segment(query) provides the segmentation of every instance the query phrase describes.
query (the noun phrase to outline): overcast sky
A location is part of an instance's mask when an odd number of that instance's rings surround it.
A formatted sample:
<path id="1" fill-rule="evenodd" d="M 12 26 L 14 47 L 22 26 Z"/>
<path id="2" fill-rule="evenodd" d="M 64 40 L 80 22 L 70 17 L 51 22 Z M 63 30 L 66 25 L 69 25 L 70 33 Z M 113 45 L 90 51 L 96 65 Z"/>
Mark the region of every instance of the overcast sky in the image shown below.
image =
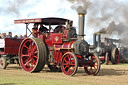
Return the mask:
<path id="1" fill-rule="evenodd" d="M 77 27 L 77 32 L 78 30 L 78 16 L 76 10 L 72 9 L 72 7 L 73 3 L 68 2 L 71 1 L 85 1 L 83 0 L 68 0 L 70 1 L 64 0 L 0 0 L 0 33 L 6 32 L 7 34 L 9 31 L 13 32 L 13 35 L 17 34 L 18 35 L 23 34 L 21 35 L 25 34 L 25 25 L 23 24 L 14 24 L 14 20 L 19 19 L 36 18 L 53 17 L 57 17 L 66 18 L 74 21 L 74 26 Z M 127 18 L 122 16 L 126 16 L 122 12 L 126 11 L 123 9 L 127 8 L 128 5 L 127 0 L 86 0 L 91 2 L 91 4 L 88 8 L 88 12 L 85 18 L 86 19 L 85 30 L 85 35 L 86 33 L 85 39 L 90 43 L 92 43 L 92 34 L 100 29 L 104 27 L 104 28 L 108 26 L 108 24 L 112 21 L 116 21 L 114 22 L 119 23 L 121 22 L 127 24 L 125 19 Z M 79 2 L 76 2 L 75 5 L 79 4 Z M 124 6 L 125 6 L 125 8 L 121 8 Z M 113 13 L 115 13 L 115 17 L 114 15 Z M 83 5 L 82 2 L 81 5 Z M 127 10 L 126 13 L 128 13 Z M 120 12 L 119 14 L 117 13 Z M 121 10 L 123 11 L 120 11 Z"/>

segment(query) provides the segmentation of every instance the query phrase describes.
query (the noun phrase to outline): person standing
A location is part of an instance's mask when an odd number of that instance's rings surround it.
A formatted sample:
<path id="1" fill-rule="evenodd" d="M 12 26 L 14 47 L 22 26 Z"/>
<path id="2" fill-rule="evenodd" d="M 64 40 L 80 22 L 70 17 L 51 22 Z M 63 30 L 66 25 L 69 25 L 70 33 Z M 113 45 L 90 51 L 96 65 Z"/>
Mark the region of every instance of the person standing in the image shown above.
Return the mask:
<path id="1" fill-rule="evenodd" d="M 2 33 L 2 36 L 0 37 L 5 38 L 7 37 L 6 34 L 7 33 Z"/>
<path id="2" fill-rule="evenodd" d="M 12 38 L 12 32 L 8 32 L 7 38 Z"/>

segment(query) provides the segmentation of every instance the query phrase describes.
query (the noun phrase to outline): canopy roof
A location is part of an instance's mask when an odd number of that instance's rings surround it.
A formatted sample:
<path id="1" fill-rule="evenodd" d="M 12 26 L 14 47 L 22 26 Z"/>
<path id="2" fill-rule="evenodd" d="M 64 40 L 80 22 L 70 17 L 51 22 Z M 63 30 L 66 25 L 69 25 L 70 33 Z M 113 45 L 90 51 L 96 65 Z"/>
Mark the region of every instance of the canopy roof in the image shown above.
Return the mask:
<path id="1" fill-rule="evenodd" d="M 64 25 L 67 20 L 69 23 L 70 20 L 62 18 L 50 17 L 48 18 L 40 18 L 28 19 L 24 19 L 14 20 L 15 25 L 16 24 L 25 23 L 41 23 L 47 25 L 61 25 L 59 24 Z"/>

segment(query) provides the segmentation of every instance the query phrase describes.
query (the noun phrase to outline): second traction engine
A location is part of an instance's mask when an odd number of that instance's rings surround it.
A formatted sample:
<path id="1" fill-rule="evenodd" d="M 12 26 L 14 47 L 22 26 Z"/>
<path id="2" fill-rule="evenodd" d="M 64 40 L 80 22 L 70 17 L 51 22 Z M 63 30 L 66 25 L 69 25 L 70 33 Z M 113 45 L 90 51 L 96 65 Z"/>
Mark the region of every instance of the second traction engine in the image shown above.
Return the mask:
<path id="1" fill-rule="evenodd" d="M 118 64 L 119 62 L 119 51 L 116 44 L 115 44 L 118 40 L 119 42 L 119 40 L 107 38 L 104 38 L 104 42 L 101 41 L 101 35 L 104 33 L 97 33 L 99 32 L 93 34 L 93 47 L 91 48 L 91 52 L 92 51 L 97 53 L 99 57 L 102 62 L 103 63 L 108 64 L 110 60 L 112 64 Z"/>
<path id="2" fill-rule="evenodd" d="M 15 23 L 25 23 L 27 28 L 25 29 L 28 29 L 28 27 L 27 27 L 29 23 L 33 23 L 37 25 L 37 27 L 41 24 L 43 24 L 49 27 L 49 28 L 47 31 L 43 32 L 38 31 L 36 37 L 32 38 L 27 38 L 23 40 L 20 46 L 19 51 L 19 58 L 20 64 L 22 68 L 23 69 L 28 72 L 38 72 L 42 70 L 45 64 L 47 64 L 51 71 L 62 71 L 64 74 L 69 75 L 74 75 L 79 67 L 84 67 L 85 72 L 90 75 L 95 75 L 99 72 L 100 68 L 100 62 L 99 58 L 96 53 L 93 53 L 89 52 L 89 45 L 84 39 L 84 22 L 85 14 L 83 13 L 79 13 L 79 34 L 76 34 L 76 29 L 71 25 L 73 25 L 73 21 L 67 19 L 59 18 L 53 18 L 55 17 L 47 18 L 30 19 L 16 20 L 15 19 Z M 52 31 L 51 32 L 52 25 L 59 25 Z"/>

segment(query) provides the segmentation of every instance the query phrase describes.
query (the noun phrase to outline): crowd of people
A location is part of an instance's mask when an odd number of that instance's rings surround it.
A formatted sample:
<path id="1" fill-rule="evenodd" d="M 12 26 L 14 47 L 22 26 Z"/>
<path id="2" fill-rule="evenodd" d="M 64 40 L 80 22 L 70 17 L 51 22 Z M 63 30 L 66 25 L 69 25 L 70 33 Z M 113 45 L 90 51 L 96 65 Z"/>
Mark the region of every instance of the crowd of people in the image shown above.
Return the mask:
<path id="1" fill-rule="evenodd" d="M 12 36 L 12 32 L 8 32 L 7 36 L 6 33 L 0 33 L 0 38 L 11 38 L 18 39 L 22 39 L 27 37 L 26 34 L 24 36 L 20 35 L 19 36 L 17 35 Z"/>

